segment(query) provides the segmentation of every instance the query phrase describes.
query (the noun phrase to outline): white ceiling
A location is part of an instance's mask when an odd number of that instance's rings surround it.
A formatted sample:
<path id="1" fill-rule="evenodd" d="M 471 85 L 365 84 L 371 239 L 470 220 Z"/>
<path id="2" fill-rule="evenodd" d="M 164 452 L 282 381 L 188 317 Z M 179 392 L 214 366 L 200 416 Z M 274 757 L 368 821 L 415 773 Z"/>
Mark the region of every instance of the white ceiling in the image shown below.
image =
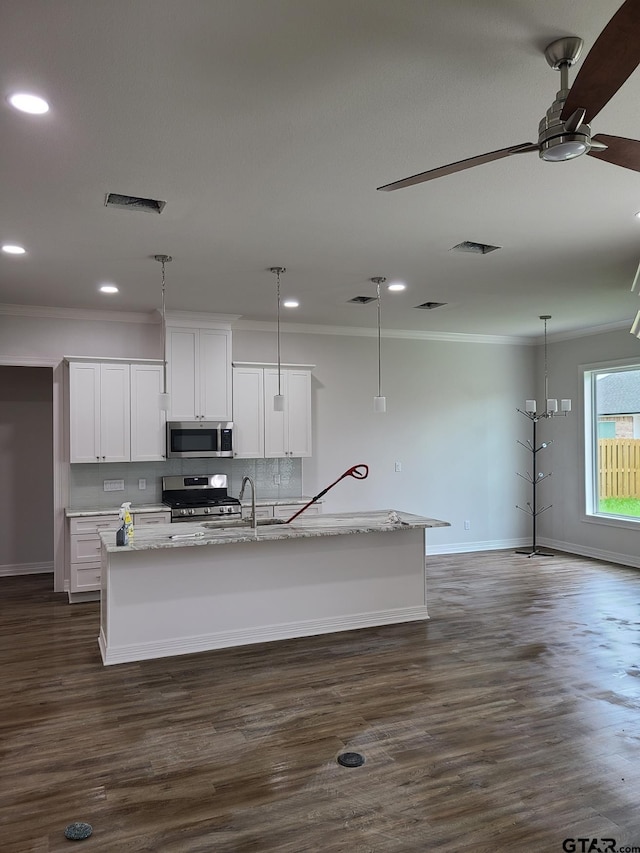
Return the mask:
<path id="1" fill-rule="evenodd" d="M 555 37 L 578 34 L 586 41 L 583 57 L 621 2 L 578 3 L 569 0 L 236 0 L 2 0 L 0 139 L 0 242 L 21 242 L 29 251 L 23 258 L 0 255 L 0 303 L 147 312 L 159 307 L 161 269 L 151 256 L 165 252 L 175 259 L 167 268 L 167 306 L 174 309 L 239 314 L 246 320 L 274 320 L 275 280 L 268 267 L 286 265 L 281 292 L 299 297 L 302 307 L 285 315 L 288 322 L 375 327 L 375 307 L 347 304 L 352 297 L 376 293 L 369 279 L 378 275 L 406 280 L 407 291 L 383 296 L 383 326 L 390 329 L 531 336 L 541 334 L 540 314 L 552 314 L 549 330 L 555 333 L 632 321 L 640 301 L 630 290 L 640 254 L 640 174 L 587 157 L 564 163 L 545 163 L 535 154 L 520 155 L 390 194 L 375 191 L 377 186 L 446 163 L 537 138 L 538 123 L 555 97 L 561 77 L 547 65 L 542 50 Z M 593 122 L 593 132 L 640 138 L 640 71 L 636 71 Z M 162 215 L 104 208 L 108 191 L 167 201 Z M 39 92 L 52 104 L 46 117 L 17 114 L 4 99 L 17 89 Z M 463 239 L 498 245 L 502 250 L 482 256 L 450 252 Z M 121 293 L 107 298 L 96 291 L 103 281 L 117 282 Z M 425 300 L 449 303 L 436 311 L 416 310 Z"/>

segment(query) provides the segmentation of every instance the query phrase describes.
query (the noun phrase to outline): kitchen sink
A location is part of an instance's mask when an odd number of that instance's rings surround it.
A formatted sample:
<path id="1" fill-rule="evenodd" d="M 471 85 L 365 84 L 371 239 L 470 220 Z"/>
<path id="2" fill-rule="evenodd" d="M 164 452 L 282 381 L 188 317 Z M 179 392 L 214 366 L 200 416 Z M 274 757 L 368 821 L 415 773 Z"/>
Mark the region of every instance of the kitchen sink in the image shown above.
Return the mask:
<path id="1" fill-rule="evenodd" d="M 235 528 L 247 528 L 251 529 L 253 525 L 250 519 L 230 519 L 226 520 L 201 522 L 201 526 L 208 529 Z M 265 519 L 258 519 L 256 523 L 258 527 L 285 523 L 285 519 L 267 518 Z"/>

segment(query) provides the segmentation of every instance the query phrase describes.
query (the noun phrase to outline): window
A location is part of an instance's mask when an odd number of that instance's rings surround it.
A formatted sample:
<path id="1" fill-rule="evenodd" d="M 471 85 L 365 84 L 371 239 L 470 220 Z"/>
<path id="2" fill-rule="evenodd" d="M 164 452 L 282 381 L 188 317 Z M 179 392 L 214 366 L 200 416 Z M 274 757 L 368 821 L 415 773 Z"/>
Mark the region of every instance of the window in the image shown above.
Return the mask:
<path id="1" fill-rule="evenodd" d="M 613 523 L 640 524 L 640 362 L 627 362 L 584 369 L 586 509 L 586 516 Z"/>

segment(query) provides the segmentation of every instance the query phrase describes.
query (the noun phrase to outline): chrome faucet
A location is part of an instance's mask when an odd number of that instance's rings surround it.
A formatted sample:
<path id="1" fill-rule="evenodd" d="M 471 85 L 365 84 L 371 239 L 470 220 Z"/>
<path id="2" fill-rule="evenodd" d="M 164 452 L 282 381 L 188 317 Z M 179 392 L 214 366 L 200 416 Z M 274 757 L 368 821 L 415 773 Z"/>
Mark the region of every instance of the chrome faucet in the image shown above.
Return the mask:
<path id="1" fill-rule="evenodd" d="M 239 496 L 239 500 L 242 501 L 247 483 L 249 483 L 251 487 L 251 521 L 254 532 L 257 536 L 256 502 L 255 489 L 255 485 L 253 479 L 248 476 L 244 476 L 242 482 L 241 488 Z"/>

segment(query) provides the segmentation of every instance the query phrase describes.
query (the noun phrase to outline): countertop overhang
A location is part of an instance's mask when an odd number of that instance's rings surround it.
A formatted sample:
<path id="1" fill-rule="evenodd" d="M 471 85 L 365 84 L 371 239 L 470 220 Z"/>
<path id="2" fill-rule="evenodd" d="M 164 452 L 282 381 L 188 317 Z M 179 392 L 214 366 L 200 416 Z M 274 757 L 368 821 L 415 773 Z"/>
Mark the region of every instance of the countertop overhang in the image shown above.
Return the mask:
<path id="1" fill-rule="evenodd" d="M 257 532 L 249 525 L 210 528 L 196 522 L 181 522 L 136 529 L 133 542 L 125 546 L 115 546 L 115 531 L 105 531 L 100 534 L 107 553 L 112 554 L 153 550 L 222 545 L 356 534 L 395 532 L 404 530 L 433 528 L 450 526 L 449 522 L 416 515 L 396 510 L 384 510 L 318 515 L 305 518 L 301 516 L 291 523 L 287 523 L 258 526 Z M 186 538 L 171 538 L 182 535 Z"/>

